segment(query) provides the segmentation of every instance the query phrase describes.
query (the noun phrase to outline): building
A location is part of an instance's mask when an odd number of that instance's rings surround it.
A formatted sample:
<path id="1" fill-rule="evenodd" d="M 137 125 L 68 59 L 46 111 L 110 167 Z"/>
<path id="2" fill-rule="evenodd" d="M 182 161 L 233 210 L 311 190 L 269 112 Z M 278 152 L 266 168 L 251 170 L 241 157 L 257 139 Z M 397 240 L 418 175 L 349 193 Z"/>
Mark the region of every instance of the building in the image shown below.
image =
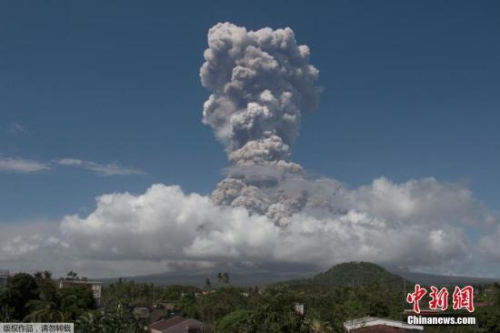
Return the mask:
<path id="1" fill-rule="evenodd" d="M 0 289 L 5 287 L 7 283 L 7 281 L 10 275 L 10 272 L 7 270 L 0 270 Z"/>
<path id="2" fill-rule="evenodd" d="M 154 306 L 156 309 L 160 309 L 168 311 L 174 311 L 176 308 L 176 303 L 174 302 L 162 302 L 154 305 Z"/>
<path id="3" fill-rule="evenodd" d="M 150 311 L 148 307 L 135 307 L 133 310 L 133 315 L 138 319 L 148 319 L 150 315 Z"/>
<path id="4" fill-rule="evenodd" d="M 306 315 L 305 314 L 305 304 L 296 302 L 295 304 L 294 302 L 294 308 L 295 312 L 302 316 Z"/>
<path id="5" fill-rule="evenodd" d="M 366 317 L 348 321 L 343 324 L 347 332 L 358 333 L 413 333 L 422 332 L 424 329 L 424 327 L 419 325 L 410 325 L 406 323 L 394 320 L 378 318 L 374 317 Z"/>
<path id="6" fill-rule="evenodd" d="M 78 286 L 85 286 L 89 288 L 92 292 L 98 306 L 100 306 L 101 302 L 102 292 L 102 283 L 100 282 L 81 279 L 60 279 L 59 282 L 59 288 L 68 288 Z"/>
<path id="7" fill-rule="evenodd" d="M 176 316 L 167 320 L 163 319 L 155 322 L 149 325 L 149 332 L 152 333 L 204 333 L 204 324 L 198 320 L 192 319 L 187 319 L 180 316 Z"/>

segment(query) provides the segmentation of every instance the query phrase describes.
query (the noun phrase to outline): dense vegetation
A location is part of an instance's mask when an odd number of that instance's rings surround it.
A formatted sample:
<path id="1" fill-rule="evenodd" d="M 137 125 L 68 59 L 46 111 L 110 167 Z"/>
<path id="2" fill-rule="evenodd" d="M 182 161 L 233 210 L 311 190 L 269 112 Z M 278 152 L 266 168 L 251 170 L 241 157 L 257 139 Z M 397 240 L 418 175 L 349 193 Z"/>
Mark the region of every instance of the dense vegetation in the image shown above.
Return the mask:
<path id="1" fill-rule="evenodd" d="M 0 322 L 75 322 L 76 331 L 82 333 L 105 332 L 121 332 L 132 333 L 143 332 L 143 328 L 132 315 L 130 309 L 118 303 L 110 303 L 98 310 L 93 294 L 90 289 L 84 286 L 77 286 L 59 289 L 50 272 L 45 271 L 34 274 L 20 273 L 9 278 L 6 287 L 0 291 Z M 75 273 L 70 272 L 67 278 L 78 279 Z"/>
<path id="2" fill-rule="evenodd" d="M 343 323 L 347 320 L 363 317 L 368 315 L 403 320 L 403 309 L 408 307 L 404 300 L 404 292 L 400 279 L 375 265 L 362 263 L 351 263 L 337 266 L 309 280 L 277 284 L 261 290 L 257 287 L 241 288 L 232 286 L 229 274 L 221 272 L 214 283 L 207 279 L 203 288 L 176 285 L 163 287 L 126 280 L 119 280 L 104 287 L 102 307 L 98 310 L 90 290 L 84 287 L 58 289 L 49 272 L 32 275 L 21 273 L 10 278 L 5 289 L 0 291 L 0 321 L 51 322 L 75 322 L 76 332 L 114 332 L 133 333 L 142 332 L 149 319 L 135 319 L 132 311 L 134 307 L 143 306 L 156 310 L 159 304 L 175 304 L 176 310 L 160 312 L 162 317 L 167 318 L 175 313 L 194 318 L 207 324 L 209 332 L 224 333 L 339 332 L 344 332 Z M 492 293 L 480 299 L 493 305 L 478 307 L 474 314 L 478 321 L 479 326 L 443 327 L 426 327 L 425 332 L 500 332 L 500 285 L 487 286 Z M 304 305 L 305 313 L 299 313 L 300 305 Z"/>

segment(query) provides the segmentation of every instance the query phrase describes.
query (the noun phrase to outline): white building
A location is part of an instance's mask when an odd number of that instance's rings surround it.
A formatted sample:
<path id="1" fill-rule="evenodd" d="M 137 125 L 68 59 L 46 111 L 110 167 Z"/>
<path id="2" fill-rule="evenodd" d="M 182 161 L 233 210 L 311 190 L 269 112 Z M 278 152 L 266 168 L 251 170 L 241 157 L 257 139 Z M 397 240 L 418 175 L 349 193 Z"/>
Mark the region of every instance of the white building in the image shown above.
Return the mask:
<path id="1" fill-rule="evenodd" d="M 60 279 L 59 282 L 59 288 L 67 288 L 81 285 L 86 286 L 91 290 L 98 306 L 100 306 L 101 302 L 102 292 L 102 282 L 78 279 Z"/>

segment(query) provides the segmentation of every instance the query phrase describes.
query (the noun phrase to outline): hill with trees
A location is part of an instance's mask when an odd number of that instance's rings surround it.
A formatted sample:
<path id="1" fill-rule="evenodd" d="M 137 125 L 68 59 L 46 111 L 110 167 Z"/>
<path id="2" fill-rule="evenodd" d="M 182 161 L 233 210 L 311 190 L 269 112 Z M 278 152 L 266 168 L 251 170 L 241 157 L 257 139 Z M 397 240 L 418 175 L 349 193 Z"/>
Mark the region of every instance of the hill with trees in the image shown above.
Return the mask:
<path id="1" fill-rule="evenodd" d="M 309 279 L 296 280 L 288 282 L 290 284 L 305 284 L 317 286 L 342 287 L 355 287 L 368 286 L 376 283 L 377 284 L 385 286 L 397 286 L 397 289 L 402 288 L 404 282 L 402 277 L 391 273 L 382 267 L 376 264 L 367 262 L 348 262 L 344 263 L 338 264 L 327 270 L 316 275 Z"/>

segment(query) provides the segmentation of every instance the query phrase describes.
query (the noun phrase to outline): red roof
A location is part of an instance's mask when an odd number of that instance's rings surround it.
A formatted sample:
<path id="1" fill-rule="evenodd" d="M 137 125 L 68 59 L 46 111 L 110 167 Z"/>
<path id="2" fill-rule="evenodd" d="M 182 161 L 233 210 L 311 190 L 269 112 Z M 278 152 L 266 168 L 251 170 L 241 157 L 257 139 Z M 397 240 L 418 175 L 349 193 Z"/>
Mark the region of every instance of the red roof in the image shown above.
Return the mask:
<path id="1" fill-rule="evenodd" d="M 178 316 L 168 319 L 169 320 L 162 319 L 149 325 L 149 328 L 152 329 L 162 331 L 179 324 L 187 319 L 182 317 Z"/>

